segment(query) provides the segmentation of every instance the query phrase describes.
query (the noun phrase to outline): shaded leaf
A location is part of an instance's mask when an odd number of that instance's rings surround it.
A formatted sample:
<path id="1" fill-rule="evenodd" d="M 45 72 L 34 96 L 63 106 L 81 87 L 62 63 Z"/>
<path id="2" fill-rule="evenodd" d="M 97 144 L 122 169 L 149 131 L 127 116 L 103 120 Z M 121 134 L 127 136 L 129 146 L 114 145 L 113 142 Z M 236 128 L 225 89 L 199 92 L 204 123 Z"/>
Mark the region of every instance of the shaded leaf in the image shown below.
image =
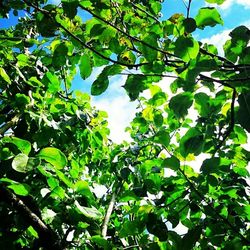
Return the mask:
<path id="1" fill-rule="evenodd" d="M 186 62 L 190 61 L 192 59 L 196 58 L 199 52 L 199 43 L 191 37 L 187 37 L 182 36 L 178 37 L 175 43 L 175 48 L 174 52 L 176 56 L 180 57 L 182 59 Z"/>
<path id="2" fill-rule="evenodd" d="M 194 228 L 189 230 L 187 234 L 182 238 L 181 245 L 181 250 L 192 250 L 195 245 L 195 244 L 200 238 L 202 231 L 202 230 L 201 226 L 197 226 Z"/>
<path id="3" fill-rule="evenodd" d="M 83 80 L 84 80 L 90 76 L 92 72 L 91 60 L 88 54 L 85 54 L 81 57 L 79 66 L 80 72 L 80 74 Z"/>
<path id="4" fill-rule="evenodd" d="M 166 147 L 168 147 L 168 146 L 170 142 L 170 137 L 168 133 L 166 131 L 162 130 L 158 132 L 157 132 L 154 138 L 154 142 L 159 143 Z"/>
<path id="5" fill-rule="evenodd" d="M 169 105 L 170 109 L 172 109 L 177 117 L 179 118 L 183 118 L 188 114 L 188 110 L 192 105 L 193 101 L 193 97 L 191 93 L 189 92 L 186 92 L 179 94 L 171 98 Z"/>
<path id="6" fill-rule="evenodd" d="M 242 127 L 246 129 L 249 133 L 250 131 L 250 93 L 246 91 L 239 95 L 238 100 L 239 104 L 239 108 L 237 114 L 238 121 Z"/>
<path id="7" fill-rule="evenodd" d="M 183 157 L 186 157 L 189 153 L 193 153 L 196 155 L 200 154 L 203 148 L 204 141 L 203 140 L 203 136 L 201 132 L 197 129 L 196 128 L 192 128 L 188 130 L 188 132 L 181 138 L 180 145 L 180 152 Z"/>

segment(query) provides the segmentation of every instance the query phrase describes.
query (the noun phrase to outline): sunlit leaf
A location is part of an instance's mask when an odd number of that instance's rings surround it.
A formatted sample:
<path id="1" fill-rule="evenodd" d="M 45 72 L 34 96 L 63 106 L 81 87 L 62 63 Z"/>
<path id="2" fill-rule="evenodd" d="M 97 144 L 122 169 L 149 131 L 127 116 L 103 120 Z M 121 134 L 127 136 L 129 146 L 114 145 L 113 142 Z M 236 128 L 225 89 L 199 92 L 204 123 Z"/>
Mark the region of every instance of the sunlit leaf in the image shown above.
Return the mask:
<path id="1" fill-rule="evenodd" d="M 25 154 L 19 154 L 16 156 L 15 157 L 12 162 L 12 168 L 19 172 L 21 172 L 25 173 L 33 169 L 29 169 L 28 165 L 28 161 L 29 157 Z"/>
<path id="2" fill-rule="evenodd" d="M 15 184 L 12 184 L 7 187 L 11 189 L 15 192 L 15 194 L 23 196 L 25 196 L 29 195 L 31 188 L 28 184 L 24 184 L 19 183 Z"/>
<path id="3" fill-rule="evenodd" d="M 5 137 L 4 136 L 3 141 L 8 143 L 12 143 L 17 146 L 18 149 L 23 153 L 27 155 L 30 153 L 31 149 L 31 143 L 29 141 L 15 137 Z"/>
<path id="4" fill-rule="evenodd" d="M 63 169 L 67 164 L 67 159 L 63 152 L 62 153 L 59 149 L 51 147 L 48 147 L 43 149 L 39 152 L 38 156 L 42 159 L 50 163 L 58 169 Z"/>
<path id="5" fill-rule="evenodd" d="M 210 26 L 212 27 L 216 25 L 217 24 L 221 24 L 222 26 L 224 22 L 223 21 L 217 9 L 212 7 L 204 7 L 206 8 L 201 8 L 198 13 L 198 14 L 195 18 L 197 26 L 198 27 L 203 29 L 206 26 Z"/>
<path id="6" fill-rule="evenodd" d="M 102 213 L 98 211 L 95 207 L 86 207 L 82 206 L 77 202 L 79 201 L 75 201 L 74 203 L 77 208 L 79 211 L 80 212 L 85 216 L 89 218 L 96 219 L 101 219 L 103 217 Z"/>

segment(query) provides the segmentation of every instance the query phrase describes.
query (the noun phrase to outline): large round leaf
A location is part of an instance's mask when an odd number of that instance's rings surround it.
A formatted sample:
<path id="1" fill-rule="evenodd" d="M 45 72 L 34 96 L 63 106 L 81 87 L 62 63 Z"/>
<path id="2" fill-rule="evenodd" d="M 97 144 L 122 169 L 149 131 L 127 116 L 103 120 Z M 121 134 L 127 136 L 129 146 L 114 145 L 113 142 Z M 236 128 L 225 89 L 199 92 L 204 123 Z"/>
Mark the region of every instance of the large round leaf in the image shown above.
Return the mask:
<path id="1" fill-rule="evenodd" d="M 43 159 L 48 162 L 50 163 L 58 169 L 60 169 L 64 168 L 67 164 L 67 159 L 65 155 L 59 149 L 51 147 L 48 147 L 41 150 L 38 155 L 41 159 Z"/>
<path id="2" fill-rule="evenodd" d="M 191 60 L 192 59 L 196 58 L 199 52 L 199 43 L 191 37 L 185 37 L 181 36 L 176 40 L 175 45 L 175 51 L 174 51 L 176 56 L 177 56 L 184 60 L 183 61 L 187 62 Z"/>
<path id="3" fill-rule="evenodd" d="M 16 155 L 12 162 L 12 168 L 17 171 L 20 172 L 26 173 L 27 172 L 31 169 L 28 168 L 28 161 L 29 157 L 26 155 L 21 153 L 17 155 Z"/>

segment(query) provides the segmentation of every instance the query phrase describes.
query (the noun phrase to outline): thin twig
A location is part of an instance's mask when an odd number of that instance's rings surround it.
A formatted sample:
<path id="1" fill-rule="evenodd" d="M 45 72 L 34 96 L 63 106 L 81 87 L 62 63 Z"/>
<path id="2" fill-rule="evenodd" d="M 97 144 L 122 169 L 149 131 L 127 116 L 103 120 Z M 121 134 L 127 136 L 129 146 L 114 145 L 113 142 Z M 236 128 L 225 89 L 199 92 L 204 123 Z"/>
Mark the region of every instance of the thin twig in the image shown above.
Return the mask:
<path id="1" fill-rule="evenodd" d="M 193 0 L 189 0 L 187 7 L 187 18 L 189 18 L 191 5 L 192 1 Z"/>
<path id="2" fill-rule="evenodd" d="M 92 11 L 86 8 L 81 4 L 78 5 L 84 10 L 88 12 L 94 17 L 100 20 L 108 25 L 112 27 L 124 35 L 131 39 L 148 47 L 156 51 L 160 52 L 165 55 L 172 56 L 178 58 L 177 56 L 173 54 L 159 48 L 157 48 L 153 46 L 152 45 L 147 43 L 142 40 L 141 40 L 136 37 L 132 36 L 126 32 L 119 28 L 115 25 L 108 21 L 97 15 Z"/>
<path id="3" fill-rule="evenodd" d="M 3 136 L 4 136 L 5 132 L 12 128 L 13 127 L 17 124 L 21 116 L 21 114 L 17 114 L 19 115 L 16 115 L 9 121 L 3 125 L 0 129 L 0 135 Z"/>
<path id="4" fill-rule="evenodd" d="M 154 16 L 145 10 L 142 9 L 142 8 L 135 4 L 131 1 L 132 2 L 130 2 L 133 7 L 139 10 L 144 13 L 149 17 L 156 21 L 158 23 L 160 23 L 160 21 Z"/>

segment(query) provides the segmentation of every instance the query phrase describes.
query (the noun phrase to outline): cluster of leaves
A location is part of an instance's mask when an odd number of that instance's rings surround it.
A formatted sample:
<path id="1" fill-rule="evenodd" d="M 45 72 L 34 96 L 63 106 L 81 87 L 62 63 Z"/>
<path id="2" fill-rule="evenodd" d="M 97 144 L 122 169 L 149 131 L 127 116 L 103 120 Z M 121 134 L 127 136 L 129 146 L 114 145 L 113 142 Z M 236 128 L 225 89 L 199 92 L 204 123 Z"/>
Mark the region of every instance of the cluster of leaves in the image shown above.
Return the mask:
<path id="1" fill-rule="evenodd" d="M 27 12 L 26 16 L 20 18 L 16 26 L 0 30 L 0 111 L 0 160 L 0 249 L 184 249 L 248 249 L 250 233 L 248 223 L 250 219 L 250 210 L 246 179 L 249 175 L 247 170 L 250 154 L 242 145 L 247 142 L 247 134 L 250 130 L 250 84 L 249 29 L 244 26 L 237 27 L 230 34 L 230 39 L 224 44 L 224 56 L 218 54 L 215 45 L 199 43 L 192 35 L 197 29 L 201 30 L 208 26 L 212 27 L 223 22 L 216 8 L 202 7 L 194 18 L 190 18 L 190 9 L 192 1 L 188 1 L 186 14 L 177 14 L 160 21 L 161 2 L 157 0 L 144 1 L 112 0 L 93 1 L 87 0 L 62 0 L 60 5 L 47 4 L 46 0 L 37 1 L 17 0 L 1 3 L 0 16 L 7 17 L 10 11 L 17 16 Z M 124 87 L 131 100 L 139 100 L 139 110 L 129 129 L 133 142 L 116 145 L 108 139 L 109 132 L 106 113 L 92 108 L 88 94 L 71 91 L 71 83 L 78 69 L 83 80 L 87 79 L 95 68 L 103 66 L 103 70 L 92 84 L 91 95 L 100 95 L 108 88 L 111 75 L 128 74 Z M 164 92 L 156 83 L 168 77 L 176 78 L 169 86 L 171 93 Z M 198 172 L 192 166 L 194 160 L 201 154 L 205 155 Z M 184 236 L 175 229 L 180 223 L 188 229 Z M 96 187 L 109 190 L 100 199 Z M 150 98 L 145 98 L 140 95 L 146 89 L 150 91 Z M 195 110 L 199 116 L 195 120 L 187 114 Z M 221 4 L 223 0 L 206 0 L 206 2 Z M 85 21 L 80 17 L 86 14 L 91 17 Z"/>

